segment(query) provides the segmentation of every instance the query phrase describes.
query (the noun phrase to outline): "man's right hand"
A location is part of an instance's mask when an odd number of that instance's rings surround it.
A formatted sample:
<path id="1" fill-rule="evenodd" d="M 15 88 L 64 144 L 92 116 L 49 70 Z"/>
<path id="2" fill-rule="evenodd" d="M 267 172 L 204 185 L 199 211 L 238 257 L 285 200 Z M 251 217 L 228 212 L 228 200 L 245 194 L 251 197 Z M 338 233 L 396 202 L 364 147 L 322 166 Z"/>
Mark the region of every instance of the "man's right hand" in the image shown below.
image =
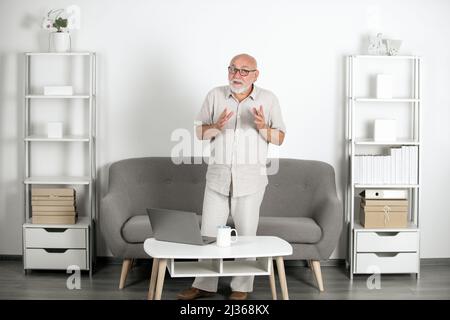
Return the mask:
<path id="1" fill-rule="evenodd" d="M 231 117 L 233 116 L 234 112 L 232 111 L 228 112 L 228 110 L 226 107 L 223 112 L 220 115 L 218 121 L 214 124 L 214 128 L 219 129 L 217 130 L 222 130 L 222 129 L 226 124 Z"/>
<path id="2" fill-rule="evenodd" d="M 222 113 L 221 113 L 217 122 L 211 125 L 202 125 L 197 127 L 196 129 L 197 137 L 202 140 L 209 140 L 213 138 L 219 134 L 228 121 L 233 115 L 234 113 L 233 111 L 229 112 L 228 111 L 226 107 Z"/>

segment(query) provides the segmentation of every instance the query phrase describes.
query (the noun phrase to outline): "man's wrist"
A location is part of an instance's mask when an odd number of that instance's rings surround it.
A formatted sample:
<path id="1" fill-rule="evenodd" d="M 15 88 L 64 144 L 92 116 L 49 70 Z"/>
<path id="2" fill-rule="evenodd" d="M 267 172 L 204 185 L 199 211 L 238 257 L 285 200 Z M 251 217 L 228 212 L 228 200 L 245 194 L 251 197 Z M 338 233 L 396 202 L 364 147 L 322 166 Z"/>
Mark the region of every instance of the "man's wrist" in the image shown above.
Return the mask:
<path id="1" fill-rule="evenodd" d="M 211 126 L 211 130 L 212 129 L 220 131 L 220 129 L 217 123 L 213 123 Z"/>
<path id="2" fill-rule="evenodd" d="M 271 128 L 270 126 L 266 124 L 267 125 L 263 125 L 265 126 L 259 130 L 262 131 L 260 130 L 265 130 L 266 132 L 266 138 L 269 143 L 271 140 Z"/>
<path id="3" fill-rule="evenodd" d="M 214 137 L 219 134 L 221 130 L 217 124 L 218 123 L 213 123 L 210 127 L 210 131 L 211 129 L 213 134 L 212 136 Z"/>
<path id="4" fill-rule="evenodd" d="M 206 139 L 209 139 L 215 136 L 217 134 L 214 134 L 215 131 L 211 129 L 217 129 L 217 125 L 214 123 L 210 125 L 204 125 L 202 126 L 202 130 L 201 134 L 202 136 L 202 140 L 205 139 L 205 136 L 207 137 Z"/>

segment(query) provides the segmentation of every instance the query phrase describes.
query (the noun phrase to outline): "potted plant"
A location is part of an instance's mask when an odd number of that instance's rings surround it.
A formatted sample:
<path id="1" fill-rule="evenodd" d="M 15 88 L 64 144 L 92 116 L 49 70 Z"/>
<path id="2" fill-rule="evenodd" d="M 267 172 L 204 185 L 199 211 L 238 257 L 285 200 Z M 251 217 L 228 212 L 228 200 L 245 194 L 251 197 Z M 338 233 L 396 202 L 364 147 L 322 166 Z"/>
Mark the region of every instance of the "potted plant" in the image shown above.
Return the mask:
<path id="1" fill-rule="evenodd" d="M 57 9 L 49 11 L 46 17 L 44 17 L 42 27 L 47 30 L 53 30 L 49 35 L 49 51 L 64 52 L 70 51 L 71 47 L 71 41 L 70 34 L 68 30 L 68 17 L 63 17 L 64 9 Z"/>

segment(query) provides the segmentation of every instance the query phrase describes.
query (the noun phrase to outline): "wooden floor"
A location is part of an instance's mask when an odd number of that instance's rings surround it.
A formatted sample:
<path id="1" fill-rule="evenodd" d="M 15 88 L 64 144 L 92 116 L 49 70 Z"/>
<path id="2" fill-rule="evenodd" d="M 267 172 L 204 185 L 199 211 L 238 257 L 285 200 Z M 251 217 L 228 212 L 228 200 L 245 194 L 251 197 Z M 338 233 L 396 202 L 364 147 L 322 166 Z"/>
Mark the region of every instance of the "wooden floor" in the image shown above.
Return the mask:
<path id="1" fill-rule="evenodd" d="M 141 262 L 130 271 L 126 286 L 122 291 L 117 288 L 122 265 L 109 263 L 98 266 L 91 280 L 86 272 L 82 273 L 80 290 L 69 290 L 66 286 L 66 281 L 70 275 L 62 271 L 34 271 L 24 274 L 21 261 L 0 261 L 0 299 L 86 299 L 90 300 L 101 299 L 123 299 L 142 300 L 146 299 L 151 268 L 151 263 Z M 420 280 L 416 280 L 416 276 L 408 275 L 381 275 L 381 289 L 367 289 L 367 276 L 357 276 L 351 282 L 346 271 L 343 267 L 322 267 L 325 288 L 325 292 L 319 293 L 310 269 L 298 266 L 287 266 L 286 271 L 290 300 L 329 299 L 423 299 L 450 299 L 450 265 L 427 265 L 422 267 Z M 176 299 L 176 295 L 179 290 L 189 287 L 192 282 L 193 278 L 171 278 L 167 272 L 162 299 Z M 249 295 L 249 299 L 267 300 L 271 299 L 269 283 L 269 278 L 265 276 L 255 277 L 254 292 Z M 220 279 L 218 294 L 211 299 L 226 300 L 230 292 L 229 285 L 230 277 Z M 277 290 L 280 297 L 280 287 L 277 278 Z"/>

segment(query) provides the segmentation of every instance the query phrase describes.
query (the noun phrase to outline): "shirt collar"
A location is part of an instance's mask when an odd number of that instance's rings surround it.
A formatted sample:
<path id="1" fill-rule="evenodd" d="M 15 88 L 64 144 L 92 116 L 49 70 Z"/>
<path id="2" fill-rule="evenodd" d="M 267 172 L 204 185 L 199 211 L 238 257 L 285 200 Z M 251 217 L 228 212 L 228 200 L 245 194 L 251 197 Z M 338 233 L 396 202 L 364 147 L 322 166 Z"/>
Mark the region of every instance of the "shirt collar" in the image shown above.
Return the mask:
<path id="1" fill-rule="evenodd" d="M 255 85 L 253 83 L 253 87 L 252 91 L 249 96 L 253 100 L 255 100 L 257 95 L 259 92 L 259 88 Z M 232 92 L 230 87 L 228 84 L 226 96 L 227 98 L 231 98 L 232 96 Z"/>

